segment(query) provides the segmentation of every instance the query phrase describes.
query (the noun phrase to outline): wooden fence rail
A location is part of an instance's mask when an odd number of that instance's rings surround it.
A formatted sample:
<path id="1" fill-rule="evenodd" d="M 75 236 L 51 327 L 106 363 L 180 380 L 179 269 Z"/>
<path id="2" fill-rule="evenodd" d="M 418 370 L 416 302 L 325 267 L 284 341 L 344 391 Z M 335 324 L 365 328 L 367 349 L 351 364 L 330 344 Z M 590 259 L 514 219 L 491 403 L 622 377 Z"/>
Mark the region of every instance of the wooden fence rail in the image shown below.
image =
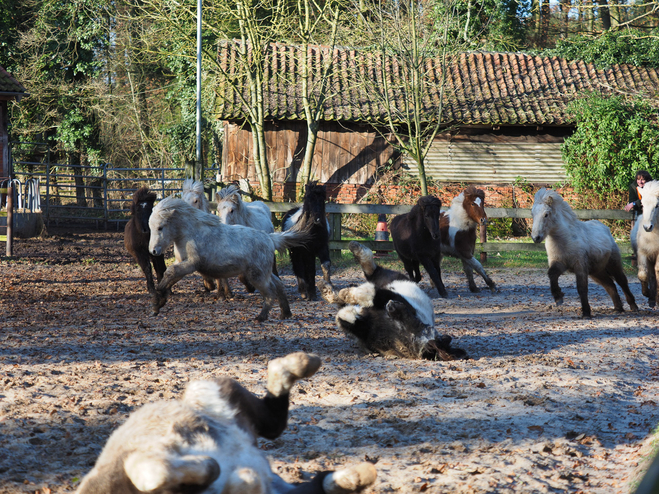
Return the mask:
<path id="1" fill-rule="evenodd" d="M 330 231 L 330 250 L 347 250 L 349 241 L 341 240 L 341 223 L 343 214 L 383 214 L 394 215 L 407 213 L 412 209 L 411 205 L 348 204 L 347 204 L 326 203 L 326 211 L 329 215 Z M 487 243 L 486 226 L 481 226 L 480 235 L 480 244 L 475 245 L 483 262 L 487 259 L 487 253 L 518 251 L 530 251 L 545 252 L 545 244 L 540 244 L 516 242 L 505 242 Z M 596 219 L 619 220 L 634 221 L 635 213 L 622 210 L 573 210 L 578 218 L 583 220 Z M 521 218 L 528 219 L 532 218 L 531 209 L 527 208 L 489 208 L 485 207 L 489 219 L 500 218 Z M 361 240 L 359 241 L 373 250 L 384 251 L 393 251 L 393 241 L 384 241 Z M 267 203 L 272 213 L 284 213 L 295 207 L 302 206 L 298 203 Z M 627 242 L 619 244 L 622 254 L 631 254 L 631 245 Z M 216 204 L 211 203 L 212 207 L 216 209 Z M 441 210 L 446 211 L 448 207 Z"/>

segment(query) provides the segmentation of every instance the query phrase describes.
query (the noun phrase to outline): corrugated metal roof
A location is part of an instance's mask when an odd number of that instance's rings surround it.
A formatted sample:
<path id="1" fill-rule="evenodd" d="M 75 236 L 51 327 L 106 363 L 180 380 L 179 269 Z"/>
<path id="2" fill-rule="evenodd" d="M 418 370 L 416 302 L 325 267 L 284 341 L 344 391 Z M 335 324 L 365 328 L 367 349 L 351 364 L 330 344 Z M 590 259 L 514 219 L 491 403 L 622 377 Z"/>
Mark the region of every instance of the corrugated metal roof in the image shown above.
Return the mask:
<path id="1" fill-rule="evenodd" d="M 498 125 L 565 125 L 572 121 L 566 109 L 569 102 L 588 91 L 610 94 L 625 94 L 653 99 L 659 103 L 659 69 L 618 65 L 600 71 L 590 64 L 553 57 L 542 57 L 516 53 L 461 53 L 449 65 L 444 96 L 444 120 L 448 123 Z M 390 85 L 395 88 L 401 84 L 401 69 L 393 59 L 384 58 L 378 53 L 361 52 L 353 49 L 310 46 L 308 52 L 310 79 L 317 99 L 321 68 L 330 60 L 334 68 L 329 83 L 328 97 L 324 104 L 324 120 L 362 122 L 384 121 L 384 108 L 363 81 L 368 80 L 381 84 L 381 74 L 378 67 L 385 63 Z M 302 97 L 301 47 L 273 43 L 266 52 L 266 77 L 268 84 L 264 100 L 266 120 L 304 120 Z M 225 81 L 219 80 L 217 87 L 217 118 L 224 120 L 243 120 L 241 101 Z M 220 45 L 218 59 L 237 87 L 246 92 L 248 88 L 245 77 L 241 72 L 240 56 L 235 42 Z M 435 115 L 439 102 L 439 91 L 435 82 L 441 79 L 442 68 L 439 60 L 429 60 L 426 69 L 428 89 L 424 99 L 426 116 Z M 400 94 L 392 100 L 394 109 L 404 107 Z"/>
<path id="2" fill-rule="evenodd" d="M 456 142 L 436 141 L 426 157 L 425 170 L 427 177 L 444 182 L 489 183 L 513 183 L 518 177 L 530 183 L 541 183 L 548 184 L 561 182 L 567 179 L 561 156 L 560 143 L 530 143 L 500 142 L 496 143 L 482 142 Z M 412 175 L 418 175 L 416 163 L 408 159 L 406 167 Z"/>

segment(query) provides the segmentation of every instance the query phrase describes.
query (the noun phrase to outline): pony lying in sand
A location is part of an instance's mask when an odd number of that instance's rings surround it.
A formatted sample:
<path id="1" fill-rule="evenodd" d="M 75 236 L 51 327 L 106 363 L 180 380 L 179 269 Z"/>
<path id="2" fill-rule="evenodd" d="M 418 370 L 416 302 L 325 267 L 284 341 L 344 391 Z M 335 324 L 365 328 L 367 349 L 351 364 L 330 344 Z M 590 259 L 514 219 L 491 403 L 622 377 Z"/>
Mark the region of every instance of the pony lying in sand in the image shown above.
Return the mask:
<path id="1" fill-rule="evenodd" d="M 649 307 L 654 307 L 659 301 L 659 293 L 657 289 L 657 279 L 659 272 L 659 181 L 651 181 L 646 183 L 642 190 L 643 215 L 637 219 L 631 234 L 632 245 L 637 254 L 638 275 L 641 285 L 643 295 L 648 298 Z"/>
<path id="2" fill-rule="evenodd" d="M 608 227 L 596 220 L 580 221 L 569 205 L 554 191 L 542 188 L 535 195 L 532 211 L 533 221 L 532 238 L 535 243 L 539 243 L 546 239 L 545 245 L 549 264 L 548 274 L 551 292 L 558 306 L 562 304 L 564 295 L 559 286 L 558 277 L 567 271 L 575 273 L 578 293 L 580 297 L 583 317 L 591 317 L 591 310 L 588 300 L 588 275 L 605 289 L 611 298 L 616 311 L 623 312 L 623 306 L 615 285 L 614 279 L 623 291 L 631 310 L 638 310 L 634 297 L 629 288 L 627 278 L 623 270 L 620 251 Z"/>
<path id="3" fill-rule="evenodd" d="M 403 274 L 377 265 L 374 261 L 372 251 L 357 242 L 353 241 L 348 246 L 361 266 L 367 282 L 357 287 L 345 288 L 337 292 L 332 285 L 318 282 L 323 297 L 327 302 L 337 304 L 340 308 L 336 317 L 337 324 L 345 333 L 355 338 L 367 351 L 379 353 L 384 356 L 392 356 L 415 359 L 422 358 L 432 360 L 453 360 L 466 357 L 466 353 L 460 349 L 450 347 L 451 337 L 447 335 L 441 335 L 434 326 L 434 312 L 431 300 L 417 285 Z"/>
<path id="4" fill-rule="evenodd" d="M 275 439 L 281 435 L 287 425 L 290 391 L 297 380 L 310 377 L 319 369 L 321 361 L 317 356 L 299 352 L 270 361 L 268 367 L 266 397 L 259 398 L 230 378 L 190 382 L 181 400 L 150 403 L 132 413 L 128 420 L 111 435 L 94 467 L 84 478 L 77 494 L 134 494 L 138 493 L 161 494 L 187 493 L 204 494 L 347 494 L 361 491 L 375 481 L 377 471 L 371 463 L 364 463 L 334 471 L 321 472 L 308 482 L 296 485 L 288 484 L 271 470 L 265 454 L 258 446 L 257 437 Z"/>
<path id="5" fill-rule="evenodd" d="M 167 290 L 184 276 L 196 271 L 206 278 L 218 279 L 243 275 L 261 294 L 264 300 L 263 308 L 256 320 L 261 322 L 267 319 L 269 311 L 277 298 L 281 311 L 281 318 L 289 318 L 291 314 L 284 287 L 280 279 L 271 272 L 276 251 L 298 245 L 305 241 L 308 235 L 303 222 L 287 232 L 267 234 L 252 228 L 235 225 L 224 225 L 217 216 L 198 210 L 181 199 L 170 196 L 158 203 L 154 209 L 149 220 L 151 232 L 149 250 L 154 255 L 159 255 L 173 244 L 176 263 L 168 267 L 161 281 L 157 286 L 153 301 L 154 316 L 167 301 Z"/>

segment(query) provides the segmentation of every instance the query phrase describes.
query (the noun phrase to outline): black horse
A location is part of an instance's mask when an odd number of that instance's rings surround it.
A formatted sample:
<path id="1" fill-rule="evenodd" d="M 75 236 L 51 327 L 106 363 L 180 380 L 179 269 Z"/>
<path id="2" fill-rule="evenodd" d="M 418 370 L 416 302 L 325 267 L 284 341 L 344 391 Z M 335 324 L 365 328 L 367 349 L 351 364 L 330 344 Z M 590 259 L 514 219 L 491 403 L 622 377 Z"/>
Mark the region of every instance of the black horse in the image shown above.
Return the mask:
<path id="1" fill-rule="evenodd" d="M 301 246 L 289 249 L 292 267 L 298 283 L 298 290 L 302 299 L 309 300 L 316 300 L 316 292 L 315 277 L 316 271 L 315 258 L 319 258 L 325 282 L 330 283 L 330 269 L 331 265 L 329 251 L 329 226 L 325 213 L 326 187 L 314 181 L 306 184 L 303 206 L 289 210 L 283 217 L 283 231 L 288 230 L 302 218 L 305 222 L 312 223 L 309 240 Z"/>
<path id="2" fill-rule="evenodd" d="M 150 254 L 149 250 L 150 230 L 148 222 L 157 196 L 146 187 L 140 187 L 133 195 L 133 200 L 131 206 L 131 218 L 126 225 L 124 232 L 124 244 L 126 249 L 136 261 L 142 270 L 146 278 L 148 293 L 155 294 L 155 287 L 151 265 L 152 264 L 156 274 L 156 283 L 160 282 L 166 269 L 164 255 L 156 256 Z"/>
<path id="3" fill-rule="evenodd" d="M 441 297 L 446 298 L 447 293 L 441 278 L 441 238 L 439 224 L 441 201 L 433 196 L 425 196 L 420 198 L 409 213 L 399 215 L 393 218 L 390 225 L 390 230 L 395 249 L 403 263 L 406 270 L 412 280 L 418 283 L 421 279 L 419 264 L 424 266 Z"/>

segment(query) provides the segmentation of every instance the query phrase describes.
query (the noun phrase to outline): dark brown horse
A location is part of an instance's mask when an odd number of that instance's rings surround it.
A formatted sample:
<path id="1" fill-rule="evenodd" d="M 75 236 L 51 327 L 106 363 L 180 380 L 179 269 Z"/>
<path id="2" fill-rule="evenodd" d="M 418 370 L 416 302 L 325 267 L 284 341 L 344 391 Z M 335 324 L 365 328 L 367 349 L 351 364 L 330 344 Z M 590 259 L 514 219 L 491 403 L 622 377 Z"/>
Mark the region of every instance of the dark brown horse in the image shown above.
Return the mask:
<path id="1" fill-rule="evenodd" d="M 312 224 L 309 238 L 301 245 L 289 249 L 292 267 L 298 283 L 298 290 L 302 299 L 307 300 L 316 300 L 316 286 L 315 282 L 316 268 L 315 259 L 319 258 L 325 282 L 330 284 L 330 272 L 331 264 L 329 250 L 329 226 L 325 213 L 326 187 L 314 181 L 306 185 L 304 199 L 302 207 L 295 208 L 288 211 L 282 219 L 283 231 L 289 230 L 301 220 Z"/>
<path id="2" fill-rule="evenodd" d="M 390 230 L 395 249 L 404 265 L 405 269 L 412 280 L 418 283 L 421 279 L 419 264 L 424 266 L 441 297 L 446 298 L 447 293 L 441 278 L 441 237 L 439 223 L 441 201 L 433 196 L 425 196 L 420 198 L 409 213 L 398 215 L 391 220 Z"/>
<path id="3" fill-rule="evenodd" d="M 496 285 L 489 277 L 480 262 L 474 256 L 475 246 L 477 235 L 477 227 L 487 224 L 487 215 L 484 208 L 485 196 L 484 191 L 473 186 L 470 186 L 459 195 L 453 199 L 449 211 L 440 214 L 440 225 L 442 245 L 442 254 L 457 258 L 462 261 L 463 268 L 468 280 L 468 285 L 471 292 L 477 292 L 481 291 L 475 284 L 473 272 L 474 270 L 481 275 L 488 286 L 492 291 L 496 291 Z"/>
<path id="4" fill-rule="evenodd" d="M 152 294 L 155 293 L 155 286 L 152 272 L 151 263 L 156 274 L 156 283 L 161 280 L 166 269 L 164 255 L 155 256 L 149 253 L 149 249 L 150 231 L 148 222 L 157 196 L 146 187 L 140 187 L 133 195 L 133 201 L 131 205 L 131 218 L 126 225 L 124 233 L 124 244 L 126 249 L 139 265 L 143 272 L 146 278 L 148 292 Z"/>

